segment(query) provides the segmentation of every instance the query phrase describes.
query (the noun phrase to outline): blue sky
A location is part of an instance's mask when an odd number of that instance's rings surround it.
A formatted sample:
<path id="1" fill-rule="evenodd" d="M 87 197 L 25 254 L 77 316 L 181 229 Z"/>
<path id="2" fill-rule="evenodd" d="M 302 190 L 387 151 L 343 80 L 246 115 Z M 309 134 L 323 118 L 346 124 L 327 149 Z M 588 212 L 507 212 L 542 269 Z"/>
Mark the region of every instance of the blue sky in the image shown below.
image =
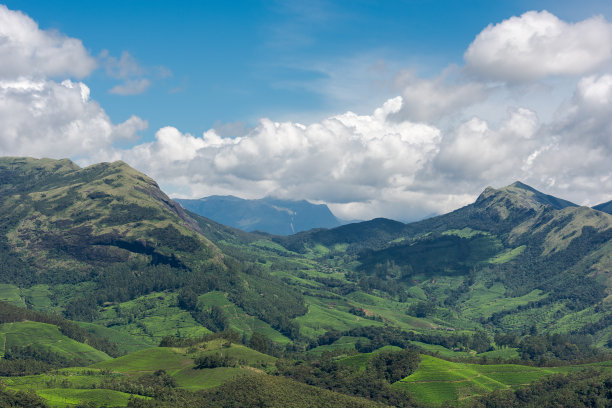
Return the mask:
<path id="1" fill-rule="evenodd" d="M 118 59 L 123 52 L 129 52 L 153 84 L 142 94 L 125 96 L 109 94 L 109 90 L 119 82 L 99 68 L 84 80 L 114 122 L 122 121 L 135 114 L 150 122 L 146 136 L 150 138 L 156 129 L 170 125 L 195 134 L 225 123 L 238 122 L 253 126 L 261 116 L 281 120 L 318 119 L 349 110 L 368 112 L 395 94 L 384 81 L 388 81 L 401 69 L 411 68 L 426 76 L 436 75 L 449 64 L 461 64 L 464 51 L 478 33 L 487 25 L 530 10 L 549 10 L 561 18 L 576 21 L 598 14 L 610 13 L 612 5 L 604 1 L 410 1 L 179 1 L 175 2 L 143 0 L 117 1 L 5 1 L 9 8 L 23 11 L 39 23 L 41 29 L 55 29 L 68 36 L 80 39 L 94 57 L 106 50 Z M 347 97 L 326 90 L 323 83 L 337 81 Z M 386 66 L 386 71 L 377 75 L 366 72 L 378 64 Z M 168 69 L 170 77 L 156 71 L 161 67 Z M 344 82 L 330 75 L 348 76 Z"/>
<path id="2" fill-rule="evenodd" d="M 588 205 L 612 198 L 612 170 L 604 161 L 609 139 L 604 115 L 586 118 L 587 112 L 606 112 L 606 106 L 592 107 L 587 96 L 607 92 L 610 66 L 612 3 L 604 1 L 237 1 L 16 1 L 4 1 L 7 25 L 1 35 L 11 39 L 14 33 L 37 33 L 0 50 L 0 57 L 17 61 L 0 70 L 0 84 L 5 81 L 5 93 L 0 96 L 0 117 L 14 118 L 15 125 L 0 132 L 0 154 L 69 157 L 84 165 L 103 160 L 121 159 L 157 179 L 169 194 L 193 197 L 222 193 L 257 198 L 267 194 L 328 203 L 337 214 L 350 218 L 391 217 L 405 220 L 447 211 L 470 202 L 487 184 L 499 187 L 519 179 L 545 191 Z M 493 57 L 509 50 L 504 44 L 535 33 L 536 40 L 497 61 Z M 581 151 L 590 166 L 562 167 L 571 152 Z M 47 106 L 71 106 L 70 110 L 32 114 L 48 96 Z M 25 50 L 19 58 L 7 57 L 16 47 Z M 63 45 L 75 40 L 83 45 L 68 50 Z M 82 95 L 81 107 L 70 97 Z M 73 65 L 61 63 L 68 53 Z M 41 137 L 41 128 L 52 129 Z"/>

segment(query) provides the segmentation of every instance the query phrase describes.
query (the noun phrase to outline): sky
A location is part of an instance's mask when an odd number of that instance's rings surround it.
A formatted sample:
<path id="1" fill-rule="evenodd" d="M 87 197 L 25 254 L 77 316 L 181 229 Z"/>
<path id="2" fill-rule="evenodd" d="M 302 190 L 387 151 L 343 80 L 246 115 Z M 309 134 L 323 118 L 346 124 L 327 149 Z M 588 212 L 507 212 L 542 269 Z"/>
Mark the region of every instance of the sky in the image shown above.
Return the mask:
<path id="1" fill-rule="evenodd" d="M 196 198 L 217 194 L 253 198 L 266 196 L 326 203 L 340 219 L 392 218 L 407 221 L 444 213 L 473 202 L 487 186 L 499 188 L 519 180 L 549 194 L 589 206 L 612 200 L 612 15 L 611 1 L 430 1 L 426 0 L 284 1 L 78 1 L 0 0 L 0 156 L 70 158 L 82 166 L 120 159 L 155 179 L 171 197 Z"/>

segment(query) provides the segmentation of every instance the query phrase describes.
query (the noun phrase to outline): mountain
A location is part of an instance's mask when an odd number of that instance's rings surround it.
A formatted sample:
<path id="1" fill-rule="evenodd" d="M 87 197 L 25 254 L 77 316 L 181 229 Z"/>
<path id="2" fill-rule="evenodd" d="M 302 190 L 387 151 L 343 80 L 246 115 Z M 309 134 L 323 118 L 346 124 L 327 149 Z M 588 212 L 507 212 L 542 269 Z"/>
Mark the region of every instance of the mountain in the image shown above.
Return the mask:
<path id="1" fill-rule="evenodd" d="M 487 187 L 474 203 L 446 214 L 407 224 L 382 218 L 364 222 L 350 224 L 327 230 L 319 230 L 304 232 L 285 238 L 280 238 L 276 240 L 296 250 L 303 250 L 304 245 L 311 246 L 320 243 L 324 245 L 348 244 L 350 248 L 371 248 L 382 247 L 397 239 L 402 239 L 454 229 L 471 228 L 506 236 L 523 222 L 539 213 L 579 207 L 575 204 L 540 192 L 520 182 L 516 182 L 506 187 L 498 189 Z"/>
<path id="2" fill-rule="evenodd" d="M 318 256 L 320 261 L 329 265 L 350 265 L 352 279 L 362 288 L 381 291 L 402 297 L 402 292 L 413 293 L 415 289 L 424 290 L 429 301 L 456 311 L 461 320 L 471 314 L 507 330 L 521 326 L 526 327 L 538 315 L 538 326 L 546 329 L 571 330 L 593 333 L 598 330 L 600 342 L 612 333 L 607 323 L 612 317 L 612 216 L 540 192 L 522 183 L 518 182 L 500 189 L 486 188 L 474 203 L 449 213 L 418 222 L 407 224 L 381 219 L 324 230 L 309 231 L 287 237 L 275 237 L 275 241 L 289 249 L 310 256 Z M 485 306 L 481 301 L 496 298 L 497 307 Z"/>
<path id="3" fill-rule="evenodd" d="M 0 162 L 0 210 L 3 215 L 0 225 L 0 243 L 3 247 L 4 266 L 8 261 L 20 265 L 31 274 L 71 268 L 85 274 L 93 266 L 148 259 L 153 264 L 165 264 L 175 267 L 188 268 L 216 259 L 218 249 L 201 234 L 197 225 L 181 207 L 167 197 L 153 180 L 131 168 L 123 162 L 103 163 L 81 169 L 69 160 L 61 160 L 18 158 L 2 158 Z"/>
<path id="4" fill-rule="evenodd" d="M 183 209 L 165 195 L 153 180 L 122 162 L 102 163 L 82 168 L 68 160 L 0 158 L 0 302 L 0 344 L 5 344 L 0 370 L 6 375 L 43 374 L 27 377 L 3 378 L 2 398 L 26 398 L 15 390 L 36 389 L 43 398 L 88 402 L 102 400 L 126 407 L 131 394 L 159 399 L 154 401 L 132 401 L 129 405 L 158 406 L 173 405 L 200 406 L 202 398 L 228 405 L 258 405 L 285 394 L 276 407 L 302 401 L 309 406 L 381 406 L 414 406 L 407 390 L 422 404 L 486 395 L 493 387 L 473 387 L 470 382 L 427 380 L 433 372 L 465 369 L 438 358 L 422 356 L 419 368 L 417 351 L 447 358 L 511 359 L 528 363 L 532 375 L 537 364 L 547 365 L 536 378 L 554 371 L 549 366 L 560 362 L 604 360 L 612 344 L 612 215 L 547 195 L 518 182 L 504 188 L 487 188 L 473 203 L 450 213 L 408 224 L 381 218 L 327 229 L 314 229 L 287 236 L 248 233 Z M 100 361 L 85 369 L 67 368 L 48 375 L 48 369 Z M 516 380 L 499 376 L 496 388 L 505 388 Z M 433 386 L 446 398 L 434 401 L 429 398 Z M 496 370 L 515 372 L 517 365 L 498 365 Z M 481 378 L 475 364 L 467 375 Z"/>
<path id="5" fill-rule="evenodd" d="M 178 289 L 186 288 L 185 297 L 218 290 L 249 313 L 283 332 L 290 333 L 294 326 L 288 320 L 306 312 L 301 294 L 266 272 L 258 269 L 247 256 L 238 261 L 205 236 L 230 235 L 237 241 L 248 239 L 201 219 L 195 220 L 162 192 L 153 180 L 122 162 L 102 163 L 82 168 L 67 160 L 19 158 L 0 158 L 0 283 L 17 286 L 20 296 L 25 291 L 33 296 L 24 296 L 26 303 L 45 304 L 45 309 L 63 312 L 67 318 L 89 321 L 104 318 L 106 310 L 101 306 L 130 301 L 157 292 L 172 293 L 171 304 L 176 307 Z M 209 319 L 211 327 L 223 326 L 219 315 L 215 324 L 197 308 L 197 300 L 188 302 L 182 311 L 194 323 Z M 164 333 L 148 331 L 141 323 L 140 329 L 158 341 Z M 133 318 L 124 320 L 119 311 L 112 325 L 116 326 L 118 321 L 133 323 Z M 200 331 L 209 332 L 200 324 Z"/>
<path id="6" fill-rule="evenodd" d="M 592 207 L 593 209 L 604 212 L 610 214 L 612 214 L 612 201 L 609 201 Z"/>
<path id="7" fill-rule="evenodd" d="M 288 235 L 316 228 L 331 228 L 341 225 L 340 221 L 334 216 L 326 205 L 316 205 L 304 200 L 298 201 L 282 200 L 269 197 L 261 199 L 249 200 L 231 196 L 211 196 L 199 199 L 176 199 L 184 208 L 195 213 L 229 226 L 247 231 L 259 231 L 279 235 Z"/>

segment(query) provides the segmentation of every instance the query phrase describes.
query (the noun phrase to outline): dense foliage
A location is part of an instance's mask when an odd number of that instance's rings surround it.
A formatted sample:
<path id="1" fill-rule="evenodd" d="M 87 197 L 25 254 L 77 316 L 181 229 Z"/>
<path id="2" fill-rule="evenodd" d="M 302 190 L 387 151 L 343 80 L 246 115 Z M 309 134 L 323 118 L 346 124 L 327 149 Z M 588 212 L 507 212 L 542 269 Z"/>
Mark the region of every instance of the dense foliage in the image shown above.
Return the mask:
<path id="1" fill-rule="evenodd" d="M 350 395 L 365 397 L 383 403 L 399 407 L 409 407 L 414 405 L 409 395 L 391 388 L 390 384 L 409 375 L 417 368 L 419 360 L 418 353 L 412 350 L 402 350 L 400 351 L 386 351 L 378 353 L 371 358 L 367 364 L 365 370 L 333 360 L 329 354 L 324 354 L 319 360 L 311 361 L 301 361 L 281 360 L 276 363 L 277 370 L 279 374 L 307 384 Z"/>

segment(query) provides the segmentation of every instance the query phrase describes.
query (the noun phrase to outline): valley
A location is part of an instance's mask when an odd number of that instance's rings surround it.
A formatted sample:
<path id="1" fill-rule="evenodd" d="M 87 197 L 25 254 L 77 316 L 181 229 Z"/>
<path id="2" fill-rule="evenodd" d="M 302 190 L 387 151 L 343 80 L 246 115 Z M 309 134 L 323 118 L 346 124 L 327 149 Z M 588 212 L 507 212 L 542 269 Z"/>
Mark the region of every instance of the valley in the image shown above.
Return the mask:
<path id="1" fill-rule="evenodd" d="M 572 375 L 576 382 L 607 381 L 612 374 L 612 217 L 604 207 L 587 208 L 537 191 L 519 182 L 499 189 L 487 188 L 474 203 L 444 215 L 409 224 L 379 219 L 284 236 L 240 231 L 184 209 L 160 190 L 155 181 L 119 161 L 82 168 L 67 160 L 0 158 L 0 334 L 3 393 L 32 390 L 48 406 L 176 406 L 178 400 L 190 406 L 224 406 L 232 394 L 241 405 L 296 406 L 308 396 L 309 406 L 436 406 L 446 403 L 478 407 L 482 398 L 512 398 L 509 393 L 531 385 L 544 390 L 551 375 Z M 265 390 L 255 396 L 254 387 Z"/>

